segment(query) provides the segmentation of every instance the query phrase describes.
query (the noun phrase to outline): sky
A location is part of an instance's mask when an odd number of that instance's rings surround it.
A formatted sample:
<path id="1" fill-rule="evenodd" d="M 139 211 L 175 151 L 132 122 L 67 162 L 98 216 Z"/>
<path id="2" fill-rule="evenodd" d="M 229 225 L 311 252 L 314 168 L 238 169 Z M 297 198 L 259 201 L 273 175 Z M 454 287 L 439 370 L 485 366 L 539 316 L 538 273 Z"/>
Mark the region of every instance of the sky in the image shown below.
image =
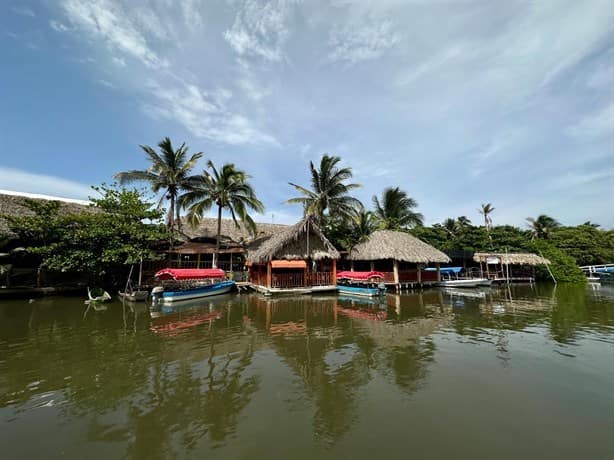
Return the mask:
<path id="1" fill-rule="evenodd" d="M 301 208 L 284 202 L 297 194 L 287 182 L 308 185 L 309 161 L 318 162 L 323 153 L 340 156 L 362 186 L 354 195 L 367 205 L 388 186 L 399 186 L 416 199 L 428 225 L 465 214 L 476 224 L 481 221 L 477 210 L 483 202 L 494 204 L 493 223 L 524 226 L 526 217 L 547 213 L 568 226 L 590 221 L 614 228 L 614 1 L 606 0 L 479 1 L 475 0 L 274 0 L 1 0 L 0 9 L 0 188 L 80 199 L 92 194 L 89 186 L 111 181 L 115 172 L 148 167 L 139 145 L 155 145 L 165 136 L 205 154 L 196 172 L 200 172 L 208 159 L 219 165 L 228 161 L 252 175 L 252 183 L 267 209 L 260 222 L 291 223 L 300 218 Z"/>

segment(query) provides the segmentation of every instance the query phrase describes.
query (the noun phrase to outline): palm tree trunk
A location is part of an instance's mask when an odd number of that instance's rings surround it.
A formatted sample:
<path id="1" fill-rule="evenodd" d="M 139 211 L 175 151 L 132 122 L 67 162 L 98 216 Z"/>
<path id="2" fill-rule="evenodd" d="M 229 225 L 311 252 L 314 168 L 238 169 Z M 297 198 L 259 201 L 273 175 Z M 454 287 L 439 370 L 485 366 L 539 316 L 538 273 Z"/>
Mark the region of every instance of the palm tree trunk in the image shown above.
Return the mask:
<path id="1" fill-rule="evenodd" d="M 213 268 L 217 268 L 217 263 L 219 255 L 220 245 L 221 229 L 222 209 L 222 205 L 218 203 L 218 210 L 217 229 L 216 246 L 216 250 L 214 255 Z"/>
<path id="2" fill-rule="evenodd" d="M 167 225 L 169 230 L 171 241 L 171 247 L 172 245 L 172 241 L 174 238 L 174 226 L 175 204 L 175 198 L 174 194 L 170 194 L 170 202 L 167 221 Z"/>
<path id="3" fill-rule="evenodd" d="M 176 206 L 175 213 L 176 211 L 176 221 L 178 230 L 181 231 L 181 223 L 180 210 L 180 206 Z"/>

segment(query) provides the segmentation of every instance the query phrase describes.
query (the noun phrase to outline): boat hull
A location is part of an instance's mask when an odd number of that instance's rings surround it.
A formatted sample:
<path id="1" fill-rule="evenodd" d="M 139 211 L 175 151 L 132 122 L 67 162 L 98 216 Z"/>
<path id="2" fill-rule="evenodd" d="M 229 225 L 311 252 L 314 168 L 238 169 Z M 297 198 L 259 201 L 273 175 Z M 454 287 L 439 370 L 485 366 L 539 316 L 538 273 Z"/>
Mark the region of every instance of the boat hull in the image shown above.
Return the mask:
<path id="1" fill-rule="evenodd" d="M 122 299 L 133 302 L 146 301 L 149 295 L 149 291 L 135 291 L 133 292 L 127 292 L 129 293 L 122 292 L 118 292 L 118 294 Z"/>
<path id="2" fill-rule="evenodd" d="M 484 279 L 459 279 L 455 280 L 446 280 L 440 281 L 437 285 L 441 287 L 469 288 L 488 286 L 492 285 L 492 280 Z"/>
<path id="3" fill-rule="evenodd" d="M 225 294 L 230 292 L 236 288 L 236 283 L 233 281 L 224 281 L 219 283 L 215 283 L 210 285 L 198 287 L 191 289 L 172 291 L 163 291 L 159 297 L 154 295 L 161 304 L 171 304 L 175 302 L 200 298 Z"/>
<path id="4" fill-rule="evenodd" d="M 376 297 L 382 295 L 384 292 L 378 288 L 370 288 L 366 287 L 350 286 L 338 285 L 338 291 L 340 294 L 360 296 L 363 297 Z"/>

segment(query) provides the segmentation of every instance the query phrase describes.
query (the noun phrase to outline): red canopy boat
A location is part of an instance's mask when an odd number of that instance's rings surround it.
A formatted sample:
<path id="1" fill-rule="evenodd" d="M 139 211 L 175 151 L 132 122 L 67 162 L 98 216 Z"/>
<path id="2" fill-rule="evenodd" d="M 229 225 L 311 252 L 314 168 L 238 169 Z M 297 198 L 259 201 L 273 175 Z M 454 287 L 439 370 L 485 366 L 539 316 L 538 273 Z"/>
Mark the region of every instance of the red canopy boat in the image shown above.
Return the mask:
<path id="1" fill-rule="evenodd" d="M 370 280 L 374 278 L 384 278 L 384 273 L 377 271 L 359 272 L 361 271 L 341 271 L 337 273 L 337 279 L 345 279 L 355 281 L 366 281 Z"/>
<path id="2" fill-rule="evenodd" d="M 225 278 L 226 276 L 224 271 L 220 269 L 180 269 L 166 268 L 158 271 L 155 275 L 155 277 L 161 280 L 173 280 L 177 281 L 184 280 L 211 279 L 216 279 Z"/>

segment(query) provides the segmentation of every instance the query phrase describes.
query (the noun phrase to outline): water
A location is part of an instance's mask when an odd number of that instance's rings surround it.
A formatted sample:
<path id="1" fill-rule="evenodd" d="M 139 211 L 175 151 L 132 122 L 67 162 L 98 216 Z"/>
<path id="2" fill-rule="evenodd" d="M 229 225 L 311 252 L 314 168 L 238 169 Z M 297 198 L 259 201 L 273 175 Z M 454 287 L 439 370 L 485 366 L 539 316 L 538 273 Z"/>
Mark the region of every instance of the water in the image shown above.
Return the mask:
<path id="1" fill-rule="evenodd" d="M 82 299 L 58 298 L 0 303 L 0 446 L 2 458 L 218 458 L 222 459 L 321 458 L 499 458 L 614 459 L 614 289 L 567 286 L 539 286 L 487 291 L 452 292 L 433 290 L 398 297 L 390 294 L 382 305 L 331 296 L 269 300 L 255 295 L 227 296 L 174 311 L 151 313 L 142 305 L 109 304 L 106 310 L 87 309 Z"/>

